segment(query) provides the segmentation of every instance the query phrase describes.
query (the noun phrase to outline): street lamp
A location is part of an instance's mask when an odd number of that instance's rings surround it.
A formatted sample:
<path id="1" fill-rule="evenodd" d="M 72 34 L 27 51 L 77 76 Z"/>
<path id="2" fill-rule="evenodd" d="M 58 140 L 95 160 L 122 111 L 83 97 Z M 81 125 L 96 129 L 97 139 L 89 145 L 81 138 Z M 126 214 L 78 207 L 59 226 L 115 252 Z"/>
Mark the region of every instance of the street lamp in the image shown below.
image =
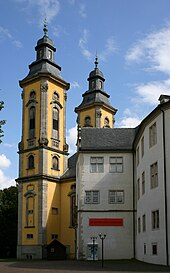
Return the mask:
<path id="1" fill-rule="evenodd" d="M 95 261 L 95 241 L 97 238 L 98 237 L 93 237 L 95 236 L 91 237 L 92 243 L 93 243 L 92 248 L 93 257 L 93 261 Z"/>
<path id="2" fill-rule="evenodd" d="M 99 236 L 102 242 L 102 266 L 103 268 L 104 257 L 104 253 L 103 242 L 106 237 L 106 234 L 104 234 L 100 233 Z"/>

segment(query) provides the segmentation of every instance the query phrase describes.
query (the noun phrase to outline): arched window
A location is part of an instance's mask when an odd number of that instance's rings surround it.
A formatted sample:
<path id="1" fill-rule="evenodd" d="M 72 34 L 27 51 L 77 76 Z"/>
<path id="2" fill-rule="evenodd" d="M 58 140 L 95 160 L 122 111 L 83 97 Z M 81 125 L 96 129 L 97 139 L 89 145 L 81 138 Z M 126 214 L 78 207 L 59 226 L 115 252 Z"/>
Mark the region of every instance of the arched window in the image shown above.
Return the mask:
<path id="1" fill-rule="evenodd" d="M 33 105 L 31 108 L 30 106 L 29 113 L 29 138 L 34 138 L 35 136 L 35 108 Z"/>
<path id="2" fill-rule="evenodd" d="M 34 226 L 34 197 L 35 196 L 31 195 L 27 197 L 26 208 L 27 222 L 27 226 Z"/>
<path id="3" fill-rule="evenodd" d="M 53 128 L 52 126 L 53 130 L 53 138 L 58 139 L 59 135 L 59 113 L 58 109 L 54 108 L 53 109 L 53 124 L 52 122 L 53 126 L 52 124 Z"/>
<path id="4" fill-rule="evenodd" d="M 90 116 L 86 116 L 84 120 L 84 127 L 91 127 L 91 120 Z"/>
<path id="5" fill-rule="evenodd" d="M 53 100 L 55 101 L 59 101 L 59 94 L 55 91 L 53 94 Z"/>
<path id="6" fill-rule="evenodd" d="M 32 155 L 31 154 L 28 158 L 28 169 L 33 169 L 34 167 L 34 156 Z"/>
<path id="7" fill-rule="evenodd" d="M 36 98 L 36 94 L 34 90 L 33 89 L 30 93 L 30 99 L 35 99 Z"/>
<path id="8" fill-rule="evenodd" d="M 106 128 L 110 128 L 109 122 L 109 118 L 107 116 L 104 121 L 104 127 Z"/>
<path id="9" fill-rule="evenodd" d="M 26 203 L 25 201 L 26 207 L 26 226 L 29 227 L 33 227 L 35 223 L 34 222 L 35 203 L 35 199 L 36 193 L 34 191 L 34 186 L 31 184 L 30 183 L 27 187 L 27 190 L 25 194 L 24 195 L 26 199 Z"/>
<path id="10" fill-rule="evenodd" d="M 57 156 L 53 156 L 52 159 L 52 169 L 59 170 L 59 160 Z"/>

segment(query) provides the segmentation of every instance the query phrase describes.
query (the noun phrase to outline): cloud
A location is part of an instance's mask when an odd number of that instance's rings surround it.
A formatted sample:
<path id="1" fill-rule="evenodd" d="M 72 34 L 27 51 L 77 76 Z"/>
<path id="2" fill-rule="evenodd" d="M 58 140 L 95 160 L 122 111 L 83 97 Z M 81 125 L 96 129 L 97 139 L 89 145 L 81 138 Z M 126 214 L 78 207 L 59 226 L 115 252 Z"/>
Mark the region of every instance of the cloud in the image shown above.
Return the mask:
<path id="1" fill-rule="evenodd" d="M 6 40 L 6 39 L 11 42 L 14 46 L 18 48 L 22 48 L 23 46 L 21 42 L 15 39 L 8 29 L 4 28 L 5 27 L 0 26 L 0 40 Z"/>
<path id="2" fill-rule="evenodd" d="M 117 51 L 117 47 L 115 42 L 113 36 L 110 36 L 106 41 L 104 46 L 104 50 L 103 50 L 100 52 L 99 52 L 98 56 L 101 61 L 106 61 L 107 58 L 112 55 Z M 81 52 L 86 59 L 92 61 L 92 57 L 95 55 L 88 49 L 88 41 L 90 34 L 90 32 L 86 29 L 84 29 L 81 38 L 79 40 L 79 45 Z"/>
<path id="3" fill-rule="evenodd" d="M 170 55 L 170 27 L 168 26 L 166 27 L 161 29 L 157 31 L 152 32 L 147 35 L 142 39 L 136 42 L 128 51 L 126 55 L 126 61 L 129 63 L 135 62 L 137 63 L 141 63 L 145 64 L 146 68 L 153 71 L 160 72 L 170 75 L 170 58 L 166 57 Z"/>
<path id="4" fill-rule="evenodd" d="M 0 168 L 8 168 L 11 164 L 10 160 L 3 154 L 0 154 Z"/>
<path id="5" fill-rule="evenodd" d="M 11 148 L 15 148 L 16 149 L 17 148 L 17 144 L 12 143 L 14 144 L 8 143 L 4 143 L 4 141 L 1 145 L 5 146 L 3 147 Z"/>
<path id="6" fill-rule="evenodd" d="M 106 50 L 104 50 L 99 54 L 97 55 L 99 55 L 99 59 L 105 61 L 108 56 L 113 55 L 113 52 L 114 54 L 117 50 L 116 44 L 113 37 L 112 36 L 110 37 L 106 40 L 105 49 Z"/>
<path id="7" fill-rule="evenodd" d="M 135 91 L 137 95 L 137 97 L 132 100 L 134 102 L 139 104 L 146 103 L 152 105 L 154 105 L 158 104 L 158 100 L 160 95 L 163 94 L 170 94 L 170 79 L 166 79 L 168 80 L 160 81 L 154 81 L 144 84 L 145 83 L 137 84 L 135 86 Z"/>
<path id="8" fill-rule="evenodd" d="M 117 127 L 126 128 L 134 128 L 140 124 L 141 120 L 135 112 L 128 108 L 126 109 L 124 110 L 126 111 L 124 111 L 122 119 L 118 122 Z"/>
<path id="9" fill-rule="evenodd" d="M 8 188 L 9 187 L 13 185 L 14 187 L 16 184 L 15 179 L 11 178 L 6 176 L 2 170 L 3 169 L 8 168 L 11 164 L 10 160 L 3 154 L 0 154 L 0 189 Z"/>
<path id="10" fill-rule="evenodd" d="M 69 129 L 68 128 L 67 135 L 67 140 L 69 147 L 69 151 L 70 155 L 74 154 L 76 151 L 77 134 L 77 126 L 76 126 L 74 127 L 73 127 Z"/>
<path id="11" fill-rule="evenodd" d="M 75 89 L 80 88 L 80 86 L 78 82 L 74 81 L 70 84 L 70 89 Z"/>
<path id="12" fill-rule="evenodd" d="M 86 18 L 87 16 L 86 12 L 86 8 L 84 4 L 81 3 L 79 9 L 79 13 L 82 18 Z"/>
<path id="13" fill-rule="evenodd" d="M 17 2 L 24 5 L 24 8 L 21 9 L 23 10 L 30 15 L 33 16 L 32 12 L 36 7 L 36 19 L 38 16 L 41 26 L 43 21 L 46 17 L 48 23 L 52 23 L 51 22 L 55 16 L 59 13 L 60 9 L 60 4 L 58 0 L 20 0 L 16 0 L 16 2 Z"/>
<path id="14" fill-rule="evenodd" d="M 16 184 L 15 179 L 5 176 L 5 175 L 1 169 L 0 170 L 0 189 L 9 188 L 11 186 L 16 186 Z"/>
<path id="15" fill-rule="evenodd" d="M 89 51 L 87 46 L 89 34 L 89 32 L 86 28 L 85 30 L 84 28 L 82 36 L 79 40 L 79 45 L 81 52 L 86 59 L 88 60 L 92 60 L 92 58 L 93 54 Z"/>

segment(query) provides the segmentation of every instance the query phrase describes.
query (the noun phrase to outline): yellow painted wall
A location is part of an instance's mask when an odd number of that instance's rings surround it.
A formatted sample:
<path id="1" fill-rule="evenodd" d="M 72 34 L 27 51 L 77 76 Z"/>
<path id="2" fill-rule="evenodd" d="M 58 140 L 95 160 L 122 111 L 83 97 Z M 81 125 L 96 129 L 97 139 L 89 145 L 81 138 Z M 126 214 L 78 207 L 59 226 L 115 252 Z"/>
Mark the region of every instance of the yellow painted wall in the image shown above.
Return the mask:
<path id="1" fill-rule="evenodd" d="M 113 112 L 111 111 L 108 110 L 110 109 L 102 108 L 101 111 L 102 115 L 101 116 L 101 128 L 105 127 L 104 126 L 104 122 L 106 117 L 110 120 L 109 121 L 110 128 L 113 128 Z"/>
<path id="2" fill-rule="evenodd" d="M 36 136 L 38 136 L 40 124 L 40 115 L 39 117 L 40 109 L 40 102 L 39 104 L 40 98 L 40 91 L 39 93 L 40 87 L 40 83 L 41 82 L 37 81 L 33 83 L 32 83 L 25 87 L 24 88 L 24 102 L 23 100 L 24 106 L 24 128 L 23 137 L 24 145 L 24 149 L 27 149 L 28 143 L 27 141 L 28 137 L 28 132 L 29 130 L 28 125 L 29 127 L 28 118 L 28 111 L 29 107 L 26 106 L 29 100 L 30 91 L 35 90 L 36 94 L 36 100 L 38 103 L 36 105 Z M 38 138 L 36 138 L 36 145 L 38 145 Z"/>
<path id="3" fill-rule="evenodd" d="M 84 123 L 85 117 L 89 116 L 91 119 L 91 125 L 92 127 L 96 127 L 96 110 L 100 109 L 101 111 L 101 128 L 105 127 L 104 126 L 104 120 L 106 117 L 110 120 L 109 121 L 110 128 L 113 128 L 113 111 L 103 106 L 101 107 L 97 106 L 93 106 L 88 108 L 87 108 L 80 111 L 79 114 L 79 118 L 80 126 L 83 127 L 84 125 Z"/>
<path id="4" fill-rule="evenodd" d="M 84 123 L 85 117 L 89 116 L 91 119 L 91 126 L 94 127 L 95 127 L 95 109 L 96 108 L 92 107 L 81 111 L 80 114 L 79 119 L 80 117 L 79 123 L 80 121 L 80 126 L 83 127 L 84 125 Z"/>
<path id="5" fill-rule="evenodd" d="M 33 150 L 35 151 L 31 151 L 24 153 L 23 162 L 23 176 L 27 176 L 36 175 L 39 173 L 39 151 L 37 150 Z M 28 169 L 28 168 L 27 164 L 29 155 L 32 155 L 30 154 L 34 155 L 34 157 L 35 163 L 34 161 L 35 168 L 33 169 Z"/>
<path id="6" fill-rule="evenodd" d="M 75 229 L 71 228 L 70 225 L 70 198 L 69 193 L 72 191 L 70 186 L 77 182 L 74 180 L 71 181 L 67 182 L 62 182 L 61 185 L 61 226 L 61 242 L 65 245 L 69 245 L 70 247 L 70 258 L 73 258 L 75 254 L 74 255 L 75 249 Z"/>
<path id="7" fill-rule="evenodd" d="M 36 245 L 38 242 L 38 182 L 36 181 L 30 182 L 32 183 L 23 183 L 23 188 L 22 205 L 23 203 L 22 210 L 22 217 L 23 221 L 22 226 L 23 227 L 22 232 L 22 244 L 25 245 Z M 27 190 L 27 186 L 30 185 L 30 184 L 34 186 L 35 198 L 34 216 L 34 228 L 30 227 L 26 227 L 26 198 L 24 195 L 26 194 Z M 27 234 L 33 234 L 33 239 L 27 239 Z"/>
<path id="8" fill-rule="evenodd" d="M 52 106 L 51 101 L 52 103 L 52 97 L 55 90 L 59 95 L 59 101 L 63 108 L 59 110 L 60 119 L 59 120 L 59 141 L 60 139 L 59 148 L 61 150 L 63 150 L 64 141 L 63 137 L 64 133 L 64 97 L 64 89 L 59 86 L 55 86 L 57 85 L 53 83 L 48 81 L 48 134 L 47 138 L 50 140 L 49 146 L 53 145 L 52 144 L 51 140 L 52 128 Z"/>
<path id="9" fill-rule="evenodd" d="M 58 234 L 59 236 L 58 238 L 60 242 L 60 222 L 61 212 L 60 201 L 61 197 L 60 190 L 60 184 L 52 182 L 48 182 L 48 186 L 47 205 L 47 244 L 49 244 L 52 240 L 51 236 L 53 235 L 51 234 Z M 58 208 L 58 214 L 53 214 L 52 212 L 52 208 Z"/>

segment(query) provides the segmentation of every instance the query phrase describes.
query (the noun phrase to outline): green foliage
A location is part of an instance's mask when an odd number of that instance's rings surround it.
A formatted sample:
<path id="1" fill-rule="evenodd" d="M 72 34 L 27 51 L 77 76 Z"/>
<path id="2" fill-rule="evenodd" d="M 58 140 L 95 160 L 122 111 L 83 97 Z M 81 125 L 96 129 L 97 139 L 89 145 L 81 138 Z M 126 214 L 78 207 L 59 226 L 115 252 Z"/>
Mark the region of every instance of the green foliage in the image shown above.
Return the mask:
<path id="1" fill-rule="evenodd" d="M 5 120 L 0 120 L 0 144 L 2 141 L 1 139 L 3 136 L 2 132 L 3 134 L 2 125 L 6 124 L 5 123 Z M 0 112 L 4 107 L 4 102 L 2 101 L 0 101 Z"/>
<path id="2" fill-rule="evenodd" d="M 17 236 L 17 231 L 18 211 L 18 188 L 13 186 L 12 186 L 7 189 L 1 190 L 0 191 L 0 258 L 12 258 L 16 257 Z"/>

